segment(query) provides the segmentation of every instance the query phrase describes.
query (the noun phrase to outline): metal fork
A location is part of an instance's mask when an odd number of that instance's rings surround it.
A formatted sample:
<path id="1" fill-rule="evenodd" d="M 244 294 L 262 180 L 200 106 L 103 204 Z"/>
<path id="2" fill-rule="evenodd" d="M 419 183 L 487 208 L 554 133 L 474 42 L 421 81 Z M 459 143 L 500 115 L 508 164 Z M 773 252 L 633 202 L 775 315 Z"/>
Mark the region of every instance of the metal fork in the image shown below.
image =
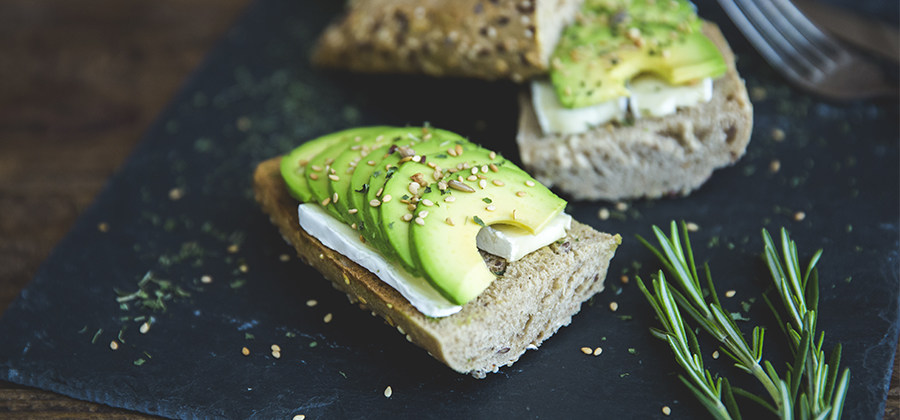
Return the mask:
<path id="1" fill-rule="evenodd" d="M 775 70 L 800 87 L 828 98 L 845 100 L 898 94 L 898 88 L 887 82 L 881 69 L 872 62 L 848 50 L 822 31 L 788 0 L 717 0 L 739 29 Z"/>

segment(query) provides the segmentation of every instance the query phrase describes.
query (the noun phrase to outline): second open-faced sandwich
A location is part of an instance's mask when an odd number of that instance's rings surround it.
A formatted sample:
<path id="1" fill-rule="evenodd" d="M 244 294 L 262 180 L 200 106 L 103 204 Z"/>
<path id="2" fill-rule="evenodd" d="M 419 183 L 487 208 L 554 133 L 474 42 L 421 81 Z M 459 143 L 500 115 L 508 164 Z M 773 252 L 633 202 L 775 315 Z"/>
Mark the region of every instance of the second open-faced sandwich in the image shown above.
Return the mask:
<path id="1" fill-rule="evenodd" d="M 400 72 L 510 80 L 528 83 L 521 96 L 518 142 L 522 162 L 538 179 L 578 199 L 619 199 L 684 195 L 699 187 L 717 168 L 734 163 L 744 154 L 752 128 L 752 109 L 744 83 L 736 72 L 733 54 L 716 26 L 699 18 L 692 4 L 684 0 L 597 0 L 575 1 L 549 0 L 497 1 L 361 0 L 348 3 L 348 13 L 325 30 L 312 58 L 317 65 L 369 72 Z"/>
<path id="2" fill-rule="evenodd" d="M 376 127 L 353 128 L 305 142 L 287 155 L 260 163 L 254 176 L 256 199 L 304 261 L 316 268 L 354 302 L 380 316 L 411 341 L 454 370 L 480 378 L 516 361 L 528 349 L 534 349 L 575 316 L 584 301 L 603 289 L 608 264 L 621 240 L 620 236 L 601 233 L 572 219 L 564 210 L 567 203 L 508 160 L 453 133 L 428 127 Z"/>

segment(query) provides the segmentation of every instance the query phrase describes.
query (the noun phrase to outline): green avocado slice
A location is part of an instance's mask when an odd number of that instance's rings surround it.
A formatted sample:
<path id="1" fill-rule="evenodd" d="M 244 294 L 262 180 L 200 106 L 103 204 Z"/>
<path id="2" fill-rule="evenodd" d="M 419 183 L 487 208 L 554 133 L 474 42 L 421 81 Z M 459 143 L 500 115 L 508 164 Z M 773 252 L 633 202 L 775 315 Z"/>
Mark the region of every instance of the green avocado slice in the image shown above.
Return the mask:
<path id="1" fill-rule="evenodd" d="M 539 231 L 554 217 L 564 210 L 566 202 L 518 168 L 504 165 L 496 172 L 488 172 L 483 189 L 477 181 L 462 181 L 473 192 L 465 192 L 455 189 L 444 195 L 436 188 L 424 194 L 416 209 L 416 213 L 425 210 L 428 214 L 409 223 L 409 238 L 414 259 L 424 276 L 446 297 L 455 304 L 463 305 L 476 297 L 496 278 L 486 266 L 476 244 L 476 236 L 482 227 L 494 224 L 509 224 L 518 226 L 532 232 Z M 423 205 L 425 199 L 441 204 L 430 207 Z"/>
<path id="2" fill-rule="evenodd" d="M 356 129 L 350 129 L 339 132 L 328 134 L 306 142 L 295 148 L 282 159 L 280 165 L 280 172 L 288 187 L 290 194 L 295 198 L 302 202 L 310 202 L 312 198 L 312 193 L 307 181 L 306 173 L 310 160 L 325 150 L 342 141 L 346 133 Z"/>
<path id="3" fill-rule="evenodd" d="M 339 132 L 335 134 L 338 140 L 329 143 L 329 146 L 311 158 L 308 163 L 305 175 L 307 184 L 313 199 L 326 209 L 333 215 L 336 215 L 331 206 L 332 196 L 329 191 L 329 184 L 331 179 L 339 179 L 339 176 L 331 165 L 336 157 L 342 152 L 353 144 L 355 138 L 364 136 L 371 131 L 374 127 L 360 127 Z"/>
<path id="4" fill-rule="evenodd" d="M 652 73 L 674 85 L 683 84 L 709 77 L 714 78 L 726 73 L 727 65 L 718 48 L 701 32 L 702 22 L 697 16 L 692 4 L 685 0 L 635 0 L 628 2 L 617 0 L 587 0 L 582 7 L 579 19 L 565 29 L 551 59 L 552 67 L 550 76 L 558 97 L 563 106 L 571 108 L 584 107 L 628 95 L 627 82 L 641 73 Z"/>
<path id="5" fill-rule="evenodd" d="M 421 128 L 414 127 L 406 128 L 401 128 L 385 126 L 371 128 L 365 135 L 355 137 L 352 144 L 335 157 L 331 167 L 335 170 L 338 177 L 334 179 L 329 179 L 328 187 L 332 200 L 330 208 L 332 214 L 348 225 L 352 225 L 358 221 L 356 216 L 349 213 L 350 208 L 356 208 L 350 203 L 351 193 L 350 187 L 353 175 L 359 165 L 366 165 L 370 153 L 383 147 L 402 146 L 412 144 L 421 139 L 415 135 L 421 136 Z"/>
<path id="6" fill-rule="evenodd" d="M 445 149 L 438 149 L 436 153 L 419 149 L 427 158 L 425 163 L 409 161 L 399 166 L 393 177 L 387 180 L 383 186 L 382 203 L 374 214 L 377 218 L 375 223 L 382 227 L 386 241 L 405 268 L 415 275 L 419 270 L 414 261 L 409 239 L 409 223 L 421 211 L 417 206 L 414 212 L 410 210 L 409 203 L 422 203 L 427 211 L 431 210 L 427 207 L 440 206 L 441 202 L 426 201 L 420 202 L 419 197 L 434 189 L 443 189 L 447 195 L 451 191 L 446 181 L 460 176 L 464 178 L 473 176 L 474 169 L 476 179 L 480 176 L 486 177 L 489 172 L 505 165 L 514 165 L 494 153 L 473 143 L 461 144 L 462 154 L 449 155 Z M 413 179 L 421 180 L 427 186 L 422 186 L 418 183 L 412 188 Z M 393 197 L 389 202 L 383 202 L 387 196 Z M 416 191 L 418 195 L 413 195 L 411 191 Z M 433 169 L 429 164 L 435 165 Z M 437 169 L 442 170 L 436 174 Z"/>
<path id="7" fill-rule="evenodd" d="M 427 162 L 429 155 L 443 152 L 450 148 L 454 148 L 457 144 L 471 146 L 469 142 L 459 135 L 448 131 L 432 129 L 430 139 L 422 142 L 407 150 L 400 150 L 386 157 L 376 165 L 376 169 L 368 181 L 368 186 L 362 207 L 363 222 L 366 228 L 367 239 L 377 244 L 375 248 L 384 249 L 385 255 L 397 258 L 396 250 L 388 243 L 385 231 L 390 227 L 383 225 L 378 215 L 384 202 L 384 186 L 387 181 L 393 178 L 401 166 L 412 161 L 413 156 L 405 157 L 404 153 L 411 155 L 425 156 Z M 387 204 L 406 206 L 406 204 L 400 203 L 401 197 L 391 196 Z"/>

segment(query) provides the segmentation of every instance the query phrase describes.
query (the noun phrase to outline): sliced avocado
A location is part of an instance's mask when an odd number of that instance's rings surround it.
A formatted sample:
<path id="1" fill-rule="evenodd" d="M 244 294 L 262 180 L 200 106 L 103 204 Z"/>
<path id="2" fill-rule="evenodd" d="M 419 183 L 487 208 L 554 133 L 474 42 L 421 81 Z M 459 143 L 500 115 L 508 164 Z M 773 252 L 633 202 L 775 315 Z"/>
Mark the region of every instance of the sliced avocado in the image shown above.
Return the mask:
<path id="1" fill-rule="evenodd" d="M 365 136 L 374 128 L 371 127 L 362 127 L 346 130 L 336 133 L 338 140 L 330 143 L 328 147 L 310 159 L 305 173 L 306 181 L 313 199 L 334 215 L 331 209 L 332 196 L 329 191 L 329 184 L 331 179 L 339 179 L 339 176 L 331 166 L 335 158 L 342 152 L 353 144 L 355 138 Z"/>
<path id="2" fill-rule="evenodd" d="M 415 161 L 411 160 L 416 156 L 425 156 L 427 164 L 428 155 L 443 153 L 449 148 L 453 148 L 457 145 L 472 145 L 467 140 L 456 134 L 448 131 L 432 129 L 428 140 L 420 143 L 411 148 L 400 150 L 384 159 L 377 164 L 377 168 L 368 181 L 368 188 L 362 210 L 363 222 L 366 227 L 366 238 L 377 244 L 378 249 L 384 248 L 385 255 L 397 257 L 396 250 L 387 242 L 385 231 L 394 225 L 383 225 L 379 216 L 382 204 L 407 206 L 403 203 L 400 203 L 401 197 L 392 197 L 385 204 L 384 186 L 387 181 L 392 179 L 402 166 Z"/>
<path id="3" fill-rule="evenodd" d="M 415 207 L 420 202 L 426 211 L 430 211 L 430 207 L 442 205 L 440 201 L 422 201 L 418 199 L 431 190 L 443 188 L 446 194 L 450 194 L 450 188 L 445 182 L 458 176 L 465 178 L 473 176 L 472 170 L 477 171 L 476 180 L 480 176 L 487 178 L 489 173 L 507 164 L 513 165 L 493 152 L 472 143 L 465 143 L 461 145 L 462 153 L 448 154 L 445 146 L 433 152 L 425 150 L 416 150 L 427 158 L 425 162 L 409 161 L 399 166 L 393 177 L 384 183 L 381 206 L 372 214 L 376 216 L 376 224 L 382 227 L 386 241 L 405 268 L 414 274 L 418 273 L 412 254 L 409 238 L 409 223 L 422 209 Z M 416 183 L 416 187 L 411 187 L 413 179 L 421 180 L 426 186 Z M 442 169 L 436 180 L 435 176 L 437 168 Z M 388 203 L 382 200 L 388 196 L 393 197 Z M 414 206 L 414 211 L 410 211 L 410 203 Z M 411 189 L 418 193 L 413 196 Z M 435 164 L 434 169 L 428 164 Z"/>
<path id="4" fill-rule="evenodd" d="M 652 73 L 674 85 L 683 84 L 708 77 L 715 78 L 725 73 L 727 65 L 715 44 L 701 33 L 702 22 L 697 16 L 692 4 L 685 0 L 636 0 L 628 2 L 620 0 L 587 0 L 582 7 L 580 17 L 565 29 L 551 60 L 552 68 L 550 76 L 558 97 L 563 106 L 571 108 L 588 106 L 628 95 L 627 82 L 633 77 L 643 73 Z"/>
<path id="5" fill-rule="evenodd" d="M 466 192 L 454 189 L 447 195 L 436 189 L 423 195 L 416 212 L 427 210 L 428 214 L 410 223 L 410 239 L 414 259 L 424 276 L 451 302 L 462 305 L 479 295 L 495 279 L 495 275 L 487 268 L 476 245 L 476 236 L 482 227 L 498 223 L 514 225 L 532 232 L 539 231 L 565 208 L 566 202 L 518 168 L 505 165 L 496 172 L 488 172 L 484 189 L 475 181 L 462 181 L 473 192 Z M 426 207 L 423 203 L 426 198 L 441 205 Z"/>
<path id="6" fill-rule="evenodd" d="M 287 185 L 291 195 L 302 202 L 309 202 L 312 198 L 312 193 L 307 182 L 306 173 L 309 161 L 321 152 L 329 148 L 342 141 L 346 131 L 355 130 L 353 129 L 343 131 L 326 135 L 310 140 L 295 148 L 282 159 L 280 165 L 280 172 Z"/>
<path id="7" fill-rule="evenodd" d="M 328 187 L 332 198 L 330 209 L 332 214 L 348 225 L 355 223 L 357 218 L 349 214 L 349 209 L 354 207 L 349 203 L 350 197 L 350 187 L 353 174 L 358 166 L 366 164 L 368 155 L 373 151 L 385 146 L 405 146 L 420 140 L 422 129 L 417 127 L 400 128 L 385 126 L 373 127 L 364 135 L 355 137 L 349 146 L 335 158 L 331 166 L 335 171 L 338 179 L 329 179 Z M 334 198 L 339 198 L 335 202 Z"/>

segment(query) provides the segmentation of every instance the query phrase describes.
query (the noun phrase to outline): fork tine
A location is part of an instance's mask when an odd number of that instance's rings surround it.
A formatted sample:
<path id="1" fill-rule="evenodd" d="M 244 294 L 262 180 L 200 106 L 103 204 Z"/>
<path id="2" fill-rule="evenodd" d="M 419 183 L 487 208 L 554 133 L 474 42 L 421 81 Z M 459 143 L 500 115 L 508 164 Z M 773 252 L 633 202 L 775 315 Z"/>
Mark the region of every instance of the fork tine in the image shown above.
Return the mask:
<path id="1" fill-rule="evenodd" d="M 786 40 L 753 0 L 719 0 L 721 5 L 733 20 L 742 30 L 749 40 L 772 66 L 781 69 L 791 77 L 800 80 L 805 80 L 822 77 L 820 70 L 795 48 L 796 47 Z"/>
<path id="2" fill-rule="evenodd" d="M 792 13 L 787 5 L 791 5 L 789 1 L 767 0 L 758 0 L 758 4 L 763 13 L 783 37 L 796 48 L 799 54 L 809 61 L 810 65 L 824 71 L 832 68 L 838 64 L 832 57 L 826 47 L 822 41 L 827 40 L 827 36 L 812 25 L 802 14 Z M 795 12 L 799 12 L 796 8 L 792 8 Z M 831 49 L 832 54 L 837 52 Z M 814 31 L 809 31 L 811 26 Z"/>
<path id="3" fill-rule="evenodd" d="M 845 55 L 847 53 L 846 49 L 832 39 L 832 37 L 826 34 L 807 18 L 805 14 L 800 10 L 789 0 L 773 0 L 773 2 L 787 19 L 791 21 L 796 28 L 801 33 L 814 45 L 825 54 L 832 57 Z"/>

